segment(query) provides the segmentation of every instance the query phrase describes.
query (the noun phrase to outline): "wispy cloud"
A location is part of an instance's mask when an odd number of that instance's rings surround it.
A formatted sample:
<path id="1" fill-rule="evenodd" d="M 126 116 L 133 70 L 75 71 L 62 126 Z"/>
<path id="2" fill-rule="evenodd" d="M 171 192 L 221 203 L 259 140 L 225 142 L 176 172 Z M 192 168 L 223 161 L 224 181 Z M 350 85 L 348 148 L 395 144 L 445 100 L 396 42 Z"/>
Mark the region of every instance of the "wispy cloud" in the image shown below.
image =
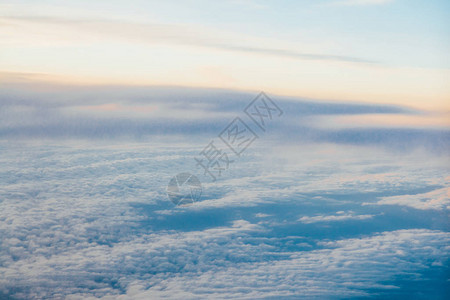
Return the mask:
<path id="1" fill-rule="evenodd" d="M 80 38 L 89 40 L 93 37 L 104 39 L 118 39 L 146 43 L 163 43 L 207 48 L 217 50 L 285 57 L 307 60 L 332 61 L 339 62 L 373 64 L 377 62 L 363 58 L 350 56 L 321 53 L 310 53 L 287 47 L 274 48 L 253 46 L 247 41 L 255 41 L 255 44 L 262 44 L 252 37 L 243 35 L 215 30 L 199 26 L 157 23 L 136 23 L 114 20 L 69 19 L 60 17 L 14 16 L 4 16 L 0 18 L 0 23 L 7 25 L 13 25 L 11 30 L 20 30 L 20 32 L 8 35 L 9 39 L 16 40 L 18 36 L 24 36 L 35 37 L 35 33 L 30 34 L 32 28 L 38 26 L 45 31 L 50 32 L 51 36 L 65 32 L 55 43 L 67 43 L 71 41 L 67 34 L 67 30 L 84 33 L 83 35 L 75 34 L 74 40 L 80 42 Z M 29 41 L 41 43 L 43 41 L 30 38 Z"/>
<path id="2" fill-rule="evenodd" d="M 339 212 L 335 215 L 320 215 L 311 217 L 305 216 L 302 217 L 298 220 L 301 222 L 307 224 L 321 222 L 347 221 L 348 220 L 363 220 L 370 219 L 374 217 L 374 215 L 367 215 L 369 214 L 361 215 L 356 215 L 351 212 L 350 213 L 346 213 L 342 211 L 340 212 Z"/>
<path id="3" fill-rule="evenodd" d="M 379 205 L 395 205 L 411 207 L 416 209 L 427 210 L 450 210 L 450 187 L 446 187 L 438 189 L 425 193 L 421 193 L 410 195 L 402 195 L 386 197 L 382 197 L 379 201 L 374 204 Z M 363 203 L 366 205 L 374 205 L 371 203 Z M 450 177 L 447 177 L 446 180 L 449 181 Z"/>

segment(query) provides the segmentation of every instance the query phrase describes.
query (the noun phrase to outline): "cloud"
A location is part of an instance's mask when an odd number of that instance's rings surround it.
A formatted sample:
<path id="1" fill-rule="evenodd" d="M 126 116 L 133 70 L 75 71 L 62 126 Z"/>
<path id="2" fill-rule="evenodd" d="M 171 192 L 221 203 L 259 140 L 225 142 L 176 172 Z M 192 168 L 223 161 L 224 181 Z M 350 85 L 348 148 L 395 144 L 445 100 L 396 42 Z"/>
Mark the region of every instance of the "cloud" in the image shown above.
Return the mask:
<path id="1" fill-rule="evenodd" d="M 266 145 L 262 156 L 255 147 L 217 184 L 204 184 L 204 194 L 215 198 L 184 208 L 175 207 L 167 198 L 165 190 L 172 175 L 190 168 L 189 160 L 202 148 L 198 144 L 175 142 L 120 143 L 76 140 L 72 141 L 0 143 L 0 184 L 0 296 L 22 298 L 144 298 L 151 294 L 153 298 L 213 298 L 314 297 L 318 298 L 411 295 L 419 291 L 429 291 L 429 297 L 444 294 L 440 285 L 447 279 L 441 273 L 445 268 L 448 255 L 448 233 L 426 222 L 426 211 L 419 215 L 401 214 L 401 220 L 420 219 L 417 223 L 399 222 L 399 218 L 381 217 L 349 228 L 347 222 L 334 222 L 332 228 L 325 228 L 319 223 L 304 224 L 297 221 L 300 214 L 326 219 L 330 211 L 346 211 L 332 216 L 350 216 L 380 215 L 379 206 L 361 207 L 360 203 L 372 194 L 403 193 L 408 190 L 429 188 L 433 185 L 442 184 L 442 166 L 437 159 L 424 159 L 414 156 L 398 158 L 376 150 L 305 145 L 301 148 L 274 149 L 278 156 L 268 152 Z"/>
<path id="2" fill-rule="evenodd" d="M 120 86 L 77 87 L 51 84 L 39 84 L 21 81 L 7 84 L 0 94 L 0 137 L 10 139 L 45 138 L 57 138 L 122 139 L 141 140 L 150 136 L 173 135 L 184 135 L 187 140 L 191 136 L 215 136 L 225 128 L 229 122 L 237 116 L 243 115 L 243 110 L 257 93 L 218 89 L 147 86 L 140 87 Z M 271 134 L 284 137 L 283 142 L 327 142 L 357 145 L 378 145 L 406 151 L 421 148 L 443 154 L 450 144 L 450 134 L 446 128 L 413 127 L 391 128 L 389 120 L 398 116 L 413 116 L 422 114 L 422 112 L 396 106 L 317 101 L 271 95 L 286 114 L 271 125 Z M 384 117 L 385 126 L 379 128 L 376 123 L 372 126 L 338 128 L 343 119 L 350 118 L 347 124 L 351 124 L 352 117 L 363 118 L 367 115 L 374 116 L 379 115 Z M 320 122 L 328 116 L 330 122 Z M 317 121 L 327 126 L 316 126 Z"/>
<path id="3" fill-rule="evenodd" d="M 358 220 L 365 220 L 370 219 L 374 217 L 374 215 L 355 215 L 352 213 L 347 213 L 340 211 L 342 212 L 339 212 L 335 215 L 320 215 L 311 217 L 305 216 L 299 218 L 299 221 L 303 223 L 308 224 L 320 222 L 333 222 L 337 221 Z"/>
<path id="4" fill-rule="evenodd" d="M 256 212 L 255 217 L 260 218 L 264 218 L 269 217 L 272 215 L 261 213 L 257 213 Z"/>
<path id="5" fill-rule="evenodd" d="M 444 187 L 425 193 L 421 193 L 409 195 L 402 195 L 386 197 L 382 197 L 379 201 L 374 204 L 378 205 L 396 205 L 412 207 L 412 208 L 424 210 L 446 210 L 450 209 L 450 187 Z M 373 205 L 373 203 L 365 203 L 365 205 Z"/>
<path id="6" fill-rule="evenodd" d="M 137 281 L 130 283 L 126 293 L 118 299 L 149 299 L 147 297 L 195 299 L 206 294 L 211 297 L 249 299 L 261 298 L 318 297 L 332 298 L 337 297 L 366 297 L 370 295 L 364 289 L 377 290 L 379 294 L 385 294 L 394 293 L 402 287 L 392 283 L 393 275 L 397 272 L 407 272 L 412 276 L 420 277 L 418 266 L 422 266 L 427 257 L 442 257 L 446 252 L 443 242 L 449 240 L 448 234 L 436 231 L 412 230 L 401 230 L 403 231 L 387 232 L 366 238 L 342 240 L 323 244 L 333 249 L 316 250 L 308 252 L 293 253 L 288 259 L 273 261 L 250 263 L 244 263 L 217 269 L 211 272 L 180 274 L 170 278 L 160 279 L 160 284 L 153 285 L 143 281 Z M 421 262 L 417 265 L 411 262 L 406 258 L 412 258 L 411 254 Z M 424 243 L 430 243 L 430 249 L 413 246 Z M 395 267 L 391 265 L 390 261 L 396 261 Z"/>
<path id="7" fill-rule="evenodd" d="M 10 28 L 32 28 L 39 26 L 52 35 L 62 35 L 60 39 L 56 39 L 53 43 L 67 43 L 71 42 L 67 37 L 67 30 L 74 31 L 78 40 L 77 43 L 90 41 L 94 39 L 115 39 L 154 44 L 172 44 L 207 48 L 216 50 L 267 55 L 281 57 L 286 57 L 305 60 L 332 61 L 350 63 L 375 64 L 376 62 L 358 57 L 329 54 L 303 52 L 291 47 L 287 48 L 255 47 L 248 42 L 252 37 L 213 30 L 209 28 L 174 24 L 146 23 L 135 23 L 113 20 L 69 19 L 65 18 L 48 16 L 2 16 L 0 22 L 6 24 L 17 25 Z M 12 40 L 16 39 L 18 34 L 10 34 Z M 27 29 L 20 36 L 30 34 Z M 80 36 L 79 31 L 85 33 Z"/>

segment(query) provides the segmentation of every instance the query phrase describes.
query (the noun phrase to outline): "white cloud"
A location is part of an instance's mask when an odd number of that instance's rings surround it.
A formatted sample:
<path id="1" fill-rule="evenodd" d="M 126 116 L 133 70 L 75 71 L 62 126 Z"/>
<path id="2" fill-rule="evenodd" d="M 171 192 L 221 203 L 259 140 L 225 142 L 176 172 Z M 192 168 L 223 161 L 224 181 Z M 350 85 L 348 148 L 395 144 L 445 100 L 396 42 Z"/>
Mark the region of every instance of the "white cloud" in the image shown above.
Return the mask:
<path id="1" fill-rule="evenodd" d="M 272 215 L 261 213 L 257 213 L 256 212 L 255 217 L 260 218 L 264 218 L 269 217 Z"/>
<path id="2" fill-rule="evenodd" d="M 266 146 L 262 148 L 269 157 L 258 156 L 256 147 L 234 167 L 233 173 L 213 184 L 204 184 L 205 193 L 216 197 L 212 201 L 175 209 L 164 192 L 169 178 L 187 166 L 187 161 L 200 147 L 196 145 L 144 143 L 122 145 L 77 143 L 1 144 L 0 171 L 0 297 L 4 294 L 22 298 L 108 298 L 115 299 L 164 298 L 249 298 L 302 296 L 314 298 L 365 296 L 377 288 L 387 290 L 395 288 L 395 276 L 407 273 L 416 278 L 431 267 L 442 268 L 448 255 L 448 233 L 423 229 L 386 232 L 336 240 L 336 236 L 316 237 L 313 232 L 301 232 L 294 226 L 301 226 L 296 220 L 302 211 L 283 205 L 302 202 L 305 206 L 322 207 L 318 214 L 303 221 L 332 221 L 370 217 L 356 213 L 361 200 L 333 199 L 333 194 L 360 193 L 376 191 L 380 193 L 443 183 L 441 167 L 430 160 L 390 157 L 384 152 L 354 150 L 309 145 L 295 151 L 295 155 L 285 150 L 272 155 Z M 347 207 L 331 216 L 324 213 L 342 205 Z M 285 222 L 284 216 L 291 213 L 293 222 Z"/>
<path id="3" fill-rule="evenodd" d="M 386 197 L 382 197 L 379 201 L 374 204 L 379 205 L 395 205 L 406 206 L 411 207 L 416 209 L 427 210 L 432 209 L 437 210 L 441 210 L 450 209 L 450 188 L 448 187 L 432 190 L 431 192 L 414 194 L 410 195 L 403 195 Z M 373 203 L 363 203 L 366 205 L 373 205 Z"/>
<path id="4" fill-rule="evenodd" d="M 134 281 L 128 286 L 127 293 L 117 299 L 148 299 L 149 297 L 195 299 L 207 295 L 211 298 L 227 298 L 250 299 L 266 297 L 304 297 L 308 298 L 361 297 L 370 295 L 363 289 L 378 289 L 382 290 L 399 289 L 399 286 L 380 283 L 391 280 L 397 272 L 406 272 L 420 280 L 420 269 L 435 259 L 442 261 L 449 250 L 444 246 L 450 239 L 448 233 L 424 230 L 401 230 L 359 239 L 348 239 L 323 244 L 333 249 L 313 250 L 315 251 L 293 253 L 288 259 L 271 261 L 229 265 L 205 272 L 180 274 L 158 279 L 158 284 L 141 281 Z M 408 260 L 409 259 L 419 259 L 419 264 Z M 393 266 L 392 261 L 396 262 Z"/>
<path id="5" fill-rule="evenodd" d="M 352 213 L 345 213 L 343 212 L 339 213 L 339 212 L 335 215 L 320 215 L 311 217 L 305 216 L 299 218 L 299 221 L 306 224 L 314 223 L 319 222 L 330 222 L 337 221 L 356 220 L 363 220 L 370 219 L 374 217 L 374 215 L 364 214 L 366 215 L 356 215 Z"/>

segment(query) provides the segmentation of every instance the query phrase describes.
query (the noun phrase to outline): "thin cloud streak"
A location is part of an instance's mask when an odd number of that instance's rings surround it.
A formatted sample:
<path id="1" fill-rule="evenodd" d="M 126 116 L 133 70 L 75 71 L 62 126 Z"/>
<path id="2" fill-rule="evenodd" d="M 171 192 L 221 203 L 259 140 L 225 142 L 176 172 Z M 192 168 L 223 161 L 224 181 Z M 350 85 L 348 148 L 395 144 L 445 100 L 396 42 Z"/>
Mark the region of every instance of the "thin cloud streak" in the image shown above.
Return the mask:
<path id="1" fill-rule="evenodd" d="M 240 41 L 231 44 L 229 40 L 217 38 L 222 33 L 211 32 L 207 32 L 200 28 L 187 28 L 183 26 L 175 24 L 149 23 L 133 23 L 115 20 L 70 19 L 55 17 L 13 16 L 2 16 L 0 20 L 6 27 L 9 24 L 30 25 L 61 25 L 68 26 L 72 29 L 85 31 L 90 34 L 96 33 L 105 36 L 110 36 L 114 38 L 121 38 L 137 40 L 143 42 L 160 42 L 180 45 L 209 48 L 217 50 L 285 57 L 304 60 L 323 61 L 329 61 L 349 63 L 368 64 L 381 64 L 379 62 L 357 57 L 329 54 L 301 52 L 294 49 L 272 48 L 246 46 Z"/>

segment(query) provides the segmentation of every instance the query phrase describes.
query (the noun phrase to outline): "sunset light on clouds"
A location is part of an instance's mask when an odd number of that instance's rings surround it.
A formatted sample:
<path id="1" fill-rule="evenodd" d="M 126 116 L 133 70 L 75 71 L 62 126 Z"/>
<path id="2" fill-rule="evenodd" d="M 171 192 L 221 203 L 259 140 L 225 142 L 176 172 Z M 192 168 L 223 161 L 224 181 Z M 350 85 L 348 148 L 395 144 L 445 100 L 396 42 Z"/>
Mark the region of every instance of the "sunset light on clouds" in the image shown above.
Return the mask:
<path id="1" fill-rule="evenodd" d="M 331 100 L 391 103 L 420 108 L 449 111 L 450 62 L 448 53 L 450 38 L 448 3 L 444 1 L 176 1 L 133 1 L 125 3 L 118 1 L 42 1 L 38 4 L 32 1 L 15 1 L 0 4 L 2 31 L 0 67 L 5 81 L 14 80 L 17 74 L 29 74 L 31 80 L 86 84 L 169 85 L 255 90 L 263 86 L 268 93 Z"/>

